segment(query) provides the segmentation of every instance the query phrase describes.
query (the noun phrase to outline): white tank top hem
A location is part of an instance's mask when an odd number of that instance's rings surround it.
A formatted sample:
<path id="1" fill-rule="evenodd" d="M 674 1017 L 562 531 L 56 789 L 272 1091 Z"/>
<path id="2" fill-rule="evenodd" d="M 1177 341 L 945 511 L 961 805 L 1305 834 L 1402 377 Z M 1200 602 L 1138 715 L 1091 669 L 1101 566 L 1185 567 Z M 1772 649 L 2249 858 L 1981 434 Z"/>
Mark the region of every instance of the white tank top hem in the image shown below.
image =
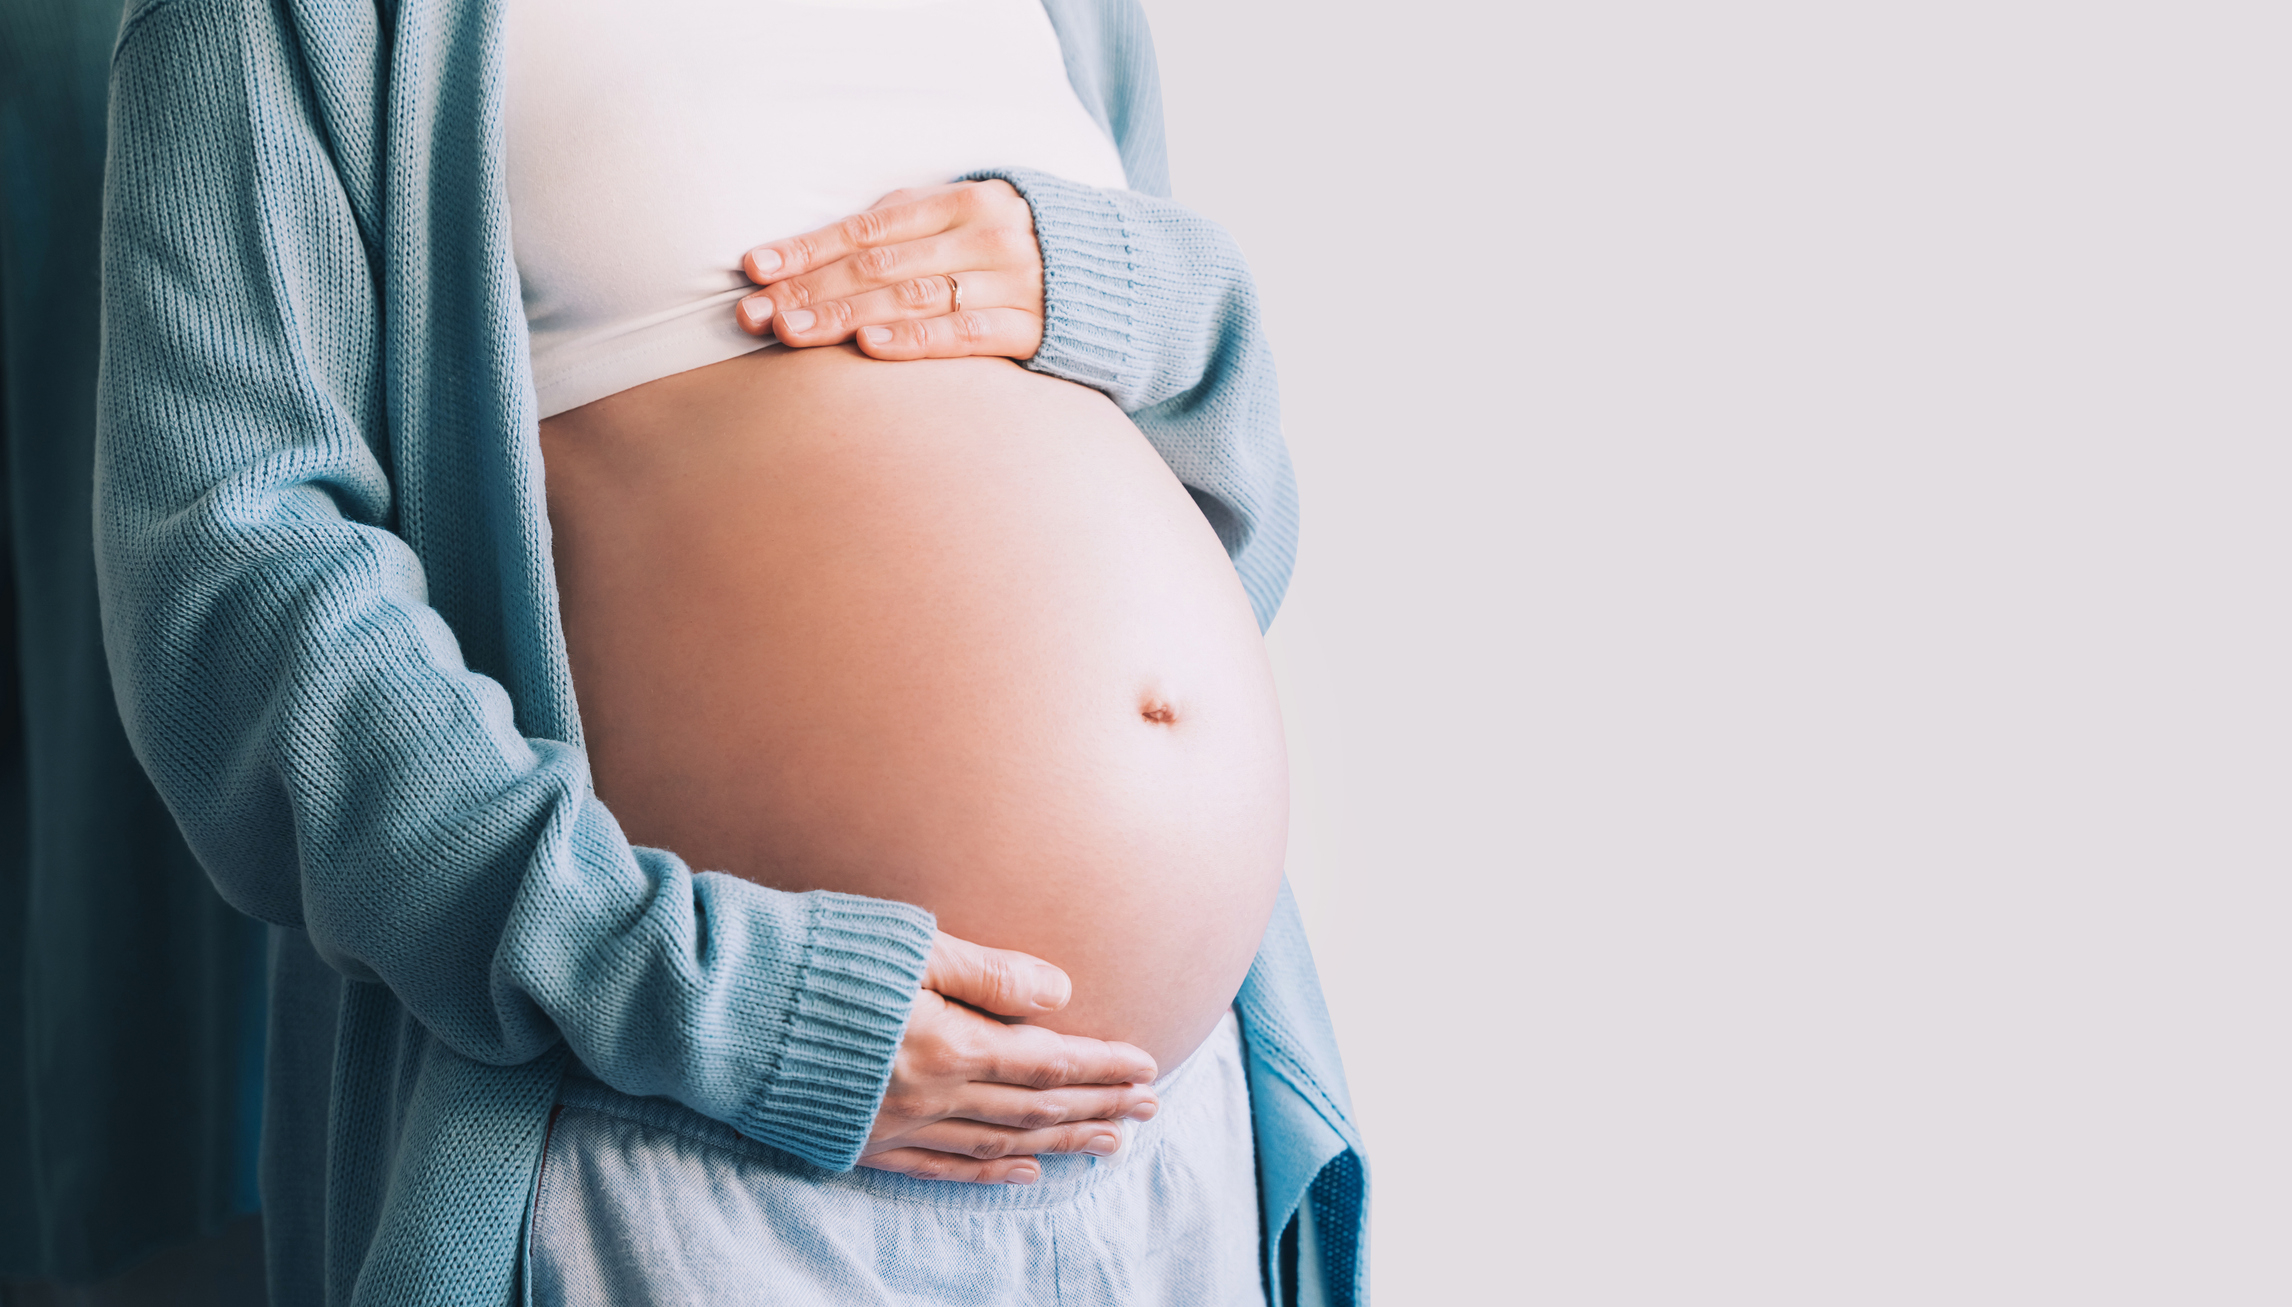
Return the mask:
<path id="1" fill-rule="evenodd" d="M 576 340 L 554 340 L 545 355 L 536 351 L 534 379 L 542 418 L 554 416 L 649 381 L 780 345 L 773 338 L 751 336 L 736 325 L 733 307 L 754 287 L 744 284 L 650 316 L 619 323 Z"/>

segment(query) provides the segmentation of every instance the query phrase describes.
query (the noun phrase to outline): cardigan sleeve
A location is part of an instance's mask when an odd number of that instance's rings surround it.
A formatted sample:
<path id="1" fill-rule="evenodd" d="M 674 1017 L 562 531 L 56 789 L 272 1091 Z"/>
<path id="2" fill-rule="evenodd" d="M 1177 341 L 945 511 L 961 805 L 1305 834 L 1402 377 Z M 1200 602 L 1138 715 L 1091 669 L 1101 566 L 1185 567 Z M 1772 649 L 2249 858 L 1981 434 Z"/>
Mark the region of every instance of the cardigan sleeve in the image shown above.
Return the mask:
<path id="1" fill-rule="evenodd" d="M 1002 178 L 1021 191 L 1032 211 L 1044 262 L 1045 340 L 1027 367 L 1101 390 L 1129 415 L 1191 492 L 1231 557 L 1262 628 L 1270 624 L 1285 591 L 1295 559 L 1298 525 L 1295 481 L 1280 424 L 1278 387 L 1249 269 L 1228 232 L 1172 201 L 1134 191 L 1097 189 L 1033 170 L 1007 169 L 970 174 L 970 179 Z"/>
<path id="2" fill-rule="evenodd" d="M 667 1096 L 826 1168 L 851 1166 L 866 1138 L 931 947 L 933 919 L 921 908 L 834 893 L 791 894 L 688 868 L 667 851 L 634 847 L 590 792 L 584 752 L 573 742 L 523 736 L 504 685 L 466 665 L 454 631 L 429 603 L 425 562 L 393 529 L 401 489 L 391 481 L 376 264 L 286 43 L 247 38 L 265 5 L 149 5 L 130 17 L 115 57 L 105 215 L 96 539 L 108 658 L 129 737 L 212 880 L 237 908 L 307 934 L 322 957 L 352 981 L 380 984 L 455 1052 L 486 1063 L 521 1064 L 566 1042 L 595 1075 L 625 1092 Z"/>

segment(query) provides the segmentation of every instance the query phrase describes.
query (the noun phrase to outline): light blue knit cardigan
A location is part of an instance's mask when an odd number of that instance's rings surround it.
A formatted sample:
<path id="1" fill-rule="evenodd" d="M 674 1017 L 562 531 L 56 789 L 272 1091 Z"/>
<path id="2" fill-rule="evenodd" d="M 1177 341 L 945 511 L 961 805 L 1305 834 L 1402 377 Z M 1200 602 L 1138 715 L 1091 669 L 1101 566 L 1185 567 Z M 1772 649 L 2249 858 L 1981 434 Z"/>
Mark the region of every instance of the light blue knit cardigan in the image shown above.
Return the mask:
<path id="1" fill-rule="evenodd" d="M 545 1123 L 568 1051 L 622 1092 L 666 1096 L 824 1167 L 850 1167 L 874 1113 L 931 938 L 932 918 L 913 906 L 832 893 L 779 893 L 630 844 L 590 788 L 559 618 L 525 334 L 503 188 L 499 0 L 140 0 L 129 5 L 113 64 L 96 523 L 108 653 L 129 735 L 201 861 L 231 903 L 272 924 L 272 1034 L 263 1182 L 276 1303 L 498 1304 L 508 1300 Z M 1103 192 L 1032 173 L 1008 174 L 1032 203 L 1045 254 L 1048 327 L 1036 368 L 1103 389 L 1132 416 L 1191 489 L 1227 546 L 1263 623 L 1279 601 L 1293 556 L 1296 508 L 1248 271 L 1221 230 L 1168 202 L 1153 54 L 1135 0 L 1047 0 L 1077 92 L 1118 142 L 1135 192 Z M 1267 1230 L 1285 1231 L 1310 1185 L 1323 1275 L 1344 1299 L 1359 1293 L 1366 1182 L 1337 1057 L 1295 909 L 1286 896 L 1238 1003 L 1248 1042 Z M 1278 1237 L 1266 1241 L 1273 1287 L 1288 1279 Z"/>

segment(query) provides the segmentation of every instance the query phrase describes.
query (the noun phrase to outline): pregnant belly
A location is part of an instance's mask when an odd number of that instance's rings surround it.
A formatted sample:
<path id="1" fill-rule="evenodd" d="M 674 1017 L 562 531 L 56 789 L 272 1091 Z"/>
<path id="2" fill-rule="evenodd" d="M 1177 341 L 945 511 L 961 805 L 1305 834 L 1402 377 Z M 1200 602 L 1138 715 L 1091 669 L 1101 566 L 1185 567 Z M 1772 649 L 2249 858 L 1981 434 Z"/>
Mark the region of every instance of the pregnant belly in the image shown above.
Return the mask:
<path id="1" fill-rule="evenodd" d="M 1100 394 L 990 359 L 882 363 L 843 349 L 765 351 L 650 383 L 545 421 L 542 432 L 565 628 L 597 791 L 635 842 L 674 850 L 692 864 L 788 890 L 835 889 L 922 904 L 950 934 L 1051 959 L 1075 979 L 1074 1002 L 1042 1025 L 1141 1045 L 1168 1069 L 1206 1037 L 1239 987 L 1271 911 L 1285 850 L 1287 781 L 1280 722 L 1262 643 L 1232 567 L 1197 507 L 1133 424 Z"/>

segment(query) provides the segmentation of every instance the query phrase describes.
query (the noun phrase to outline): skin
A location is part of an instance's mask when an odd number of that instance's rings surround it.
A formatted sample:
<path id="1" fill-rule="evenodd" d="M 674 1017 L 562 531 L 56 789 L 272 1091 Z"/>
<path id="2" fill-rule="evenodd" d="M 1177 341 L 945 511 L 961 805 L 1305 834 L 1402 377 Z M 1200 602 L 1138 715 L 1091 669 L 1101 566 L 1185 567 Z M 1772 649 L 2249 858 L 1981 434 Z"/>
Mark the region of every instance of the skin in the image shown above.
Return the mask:
<path id="1" fill-rule="evenodd" d="M 1032 1184 L 1040 1175 L 1035 1154 L 1082 1152 L 1108 1157 L 1122 1146 L 1117 1120 L 1150 1121 L 1160 1106 L 1146 1083 L 1157 1074 L 1154 1060 L 1133 1046 L 996 1022 L 982 1012 L 1029 1018 L 1063 1009 L 1073 989 L 1063 970 L 1023 953 L 985 948 L 940 932 L 895 1063 L 891 1083 L 859 1164 L 922 1178 L 980 1183 Z"/>
<path id="2" fill-rule="evenodd" d="M 756 246 L 743 258 L 743 271 L 762 288 L 739 302 L 734 313 L 743 330 L 800 348 L 853 342 L 871 357 L 889 360 L 971 357 L 1031 358 L 1041 344 L 1044 323 L 1043 270 L 1030 207 L 1007 182 L 991 181 L 895 191 L 868 210 L 813 232 Z M 952 277 L 961 283 L 963 310 L 955 313 Z"/>
<path id="3" fill-rule="evenodd" d="M 633 840 L 783 890 L 833 889 L 922 905 L 957 937 L 1054 960 L 1075 979 L 1076 994 L 1060 1012 L 1029 1019 L 1066 1033 L 1124 1040 L 1171 1066 L 1197 1046 L 1238 988 L 1276 891 L 1286 831 L 1281 729 L 1262 641 L 1230 563 L 1199 509 L 1142 435 L 1102 394 L 985 357 L 885 363 L 836 347 L 761 352 L 662 378 L 551 419 L 543 434 L 563 618 L 595 788 Z"/>
<path id="4" fill-rule="evenodd" d="M 999 181 L 894 193 L 863 215 L 751 251 L 743 263 L 762 288 L 736 309 L 743 328 L 793 346 L 658 380 L 542 424 L 566 624 L 599 791 L 635 839 L 783 889 L 833 888 L 924 904 L 944 925 L 861 1164 L 941 1180 L 1030 1183 L 1038 1154 L 1118 1149 L 1117 1120 L 1149 1117 L 1157 1106 L 1145 1082 L 1197 1045 L 1238 986 L 1278 886 L 1287 787 L 1262 645 L 1221 547 L 1168 469 L 1103 396 L 992 360 L 1031 357 L 1043 334 L 1042 269 L 1026 203 Z M 884 372 L 874 360 L 942 360 Z"/>

